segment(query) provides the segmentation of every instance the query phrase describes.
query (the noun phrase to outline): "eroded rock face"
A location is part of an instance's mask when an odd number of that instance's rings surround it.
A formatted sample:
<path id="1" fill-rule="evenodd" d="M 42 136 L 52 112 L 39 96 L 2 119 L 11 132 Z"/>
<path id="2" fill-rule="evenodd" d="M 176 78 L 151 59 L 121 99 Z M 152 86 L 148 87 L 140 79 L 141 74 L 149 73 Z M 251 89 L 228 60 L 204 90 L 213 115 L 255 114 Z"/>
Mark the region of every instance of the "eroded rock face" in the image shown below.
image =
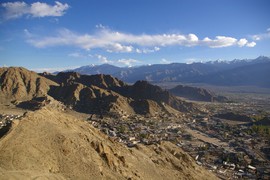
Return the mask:
<path id="1" fill-rule="evenodd" d="M 45 107 L 40 110 L 29 113 L 15 126 L 15 124 L 7 135 L 0 140 L 0 179 L 16 178 L 21 179 L 37 178 L 62 179 L 94 179 L 195 179 L 216 179 L 214 175 L 205 170 L 201 167 L 197 166 L 190 156 L 184 152 L 178 147 L 168 142 L 163 142 L 159 145 L 143 146 L 145 145 L 138 145 L 131 149 L 114 141 L 103 134 L 86 122 L 75 117 L 67 114 L 59 110 Z"/>

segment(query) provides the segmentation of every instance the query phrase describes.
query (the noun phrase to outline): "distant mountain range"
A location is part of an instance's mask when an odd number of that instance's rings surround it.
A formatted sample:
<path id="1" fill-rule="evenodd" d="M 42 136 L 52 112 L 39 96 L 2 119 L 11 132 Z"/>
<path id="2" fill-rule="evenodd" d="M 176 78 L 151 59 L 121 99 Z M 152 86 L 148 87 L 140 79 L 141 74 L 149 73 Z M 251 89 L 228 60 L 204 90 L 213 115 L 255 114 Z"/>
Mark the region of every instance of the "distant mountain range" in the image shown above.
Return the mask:
<path id="1" fill-rule="evenodd" d="M 93 75 L 94 74 L 108 74 L 118 78 L 126 82 L 133 83 L 139 80 L 145 80 L 151 82 L 162 82 L 197 83 L 202 83 L 214 85 L 225 86 L 256 86 L 270 88 L 270 66 L 270 57 L 261 56 L 255 59 L 248 59 L 240 60 L 236 59 L 231 61 L 219 61 L 221 60 L 207 62 L 203 63 L 195 63 L 189 64 L 183 63 L 161 64 L 148 65 L 144 66 L 136 67 L 117 67 L 109 64 L 84 66 L 74 69 L 67 71 L 72 71 L 77 72 L 81 74 Z"/>

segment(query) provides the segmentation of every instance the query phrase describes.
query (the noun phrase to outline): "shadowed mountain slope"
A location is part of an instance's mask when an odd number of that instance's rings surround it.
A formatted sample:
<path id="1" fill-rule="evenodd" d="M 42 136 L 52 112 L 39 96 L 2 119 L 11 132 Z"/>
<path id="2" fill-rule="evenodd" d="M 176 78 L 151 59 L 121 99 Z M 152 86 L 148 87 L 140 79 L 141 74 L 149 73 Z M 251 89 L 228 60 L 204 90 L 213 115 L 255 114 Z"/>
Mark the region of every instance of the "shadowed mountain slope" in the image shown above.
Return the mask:
<path id="1" fill-rule="evenodd" d="M 170 92 L 176 96 L 177 96 L 185 98 L 192 100 L 200 101 L 213 102 L 224 102 L 228 100 L 226 97 L 222 96 L 218 96 L 214 93 L 205 89 L 201 88 L 188 86 L 183 85 L 179 85 L 169 90 L 169 92 Z"/>
<path id="2" fill-rule="evenodd" d="M 103 89 L 92 85 L 88 86 L 78 83 L 72 83 L 64 85 L 52 87 L 50 91 L 49 90 L 49 95 L 62 102 L 68 106 L 78 111 L 93 114 L 105 115 L 106 114 L 134 114 L 134 110 L 130 106 L 129 104 L 132 100 L 110 90 Z"/>
<path id="3" fill-rule="evenodd" d="M 51 88 L 49 94 L 56 99 L 73 106 L 78 110 L 83 110 L 84 112 L 101 113 L 101 106 L 103 112 L 111 112 L 111 108 L 114 107 L 114 112 L 125 112 L 128 114 L 135 112 L 141 114 L 149 113 L 151 109 L 155 109 L 161 112 L 165 105 L 168 105 L 177 110 L 184 112 L 189 112 L 197 109 L 190 103 L 188 103 L 175 97 L 167 91 L 163 90 L 159 87 L 151 84 L 145 81 L 138 81 L 133 85 L 127 85 L 122 81 L 109 75 L 97 74 L 99 75 L 80 75 L 79 73 L 71 72 L 63 72 L 56 75 L 43 74 L 44 76 L 62 85 L 60 86 Z M 145 110 L 134 106 L 139 104 L 142 107 L 150 107 Z"/>
<path id="4" fill-rule="evenodd" d="M 194 110 L 195 108 L 193 104 L 185 102 L 185 101 L 178 99 L 167 91 L 159 87 L 160 86 L 153 85 L 146 81 L 137 81 L 134 85 L 130 86 L 126 86 L 121 88 L 117 88 L 115 89 L 118 93 L 124 95 L 122 96 L 130 97 L 136 100 L 145 99 L 149 99 L 155 101 L 160 104 L 167 104 L 177 110 L 184 112 L 190 112 Z"/>

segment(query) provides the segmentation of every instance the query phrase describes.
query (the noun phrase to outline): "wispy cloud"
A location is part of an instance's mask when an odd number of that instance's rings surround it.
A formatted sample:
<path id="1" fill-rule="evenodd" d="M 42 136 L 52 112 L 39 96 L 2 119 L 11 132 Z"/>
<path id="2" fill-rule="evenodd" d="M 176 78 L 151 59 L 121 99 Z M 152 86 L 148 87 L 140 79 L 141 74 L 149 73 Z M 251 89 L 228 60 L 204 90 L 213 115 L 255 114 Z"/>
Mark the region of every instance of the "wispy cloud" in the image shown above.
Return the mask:
<path id="1" fill-rule="evenodd" d="M 121 53 L 128 52 L 132 52 L 134 48 L 132 46 L 128 45 L 129 46 L 122 45 L 119 43 L 113 43 L 110 45 L 108 45 L 107 50 L 109 52 L 123 52 Z"/>
<path id="2" fill-rule="evenodd" d="M 62 2 L 55 1 L 55 5 L 50 5 L 46 3 L 39 2 L 35 2 L 31 4 L 28 4 L 24 2 L 16 1 L 18 2 L 9 2 L 3 3 L 1 4 L 1 8 L 3 8 L 3 19 L 7 20 L 19 18 L 24 16 L 31 17 L 42 17 L 51 16 L 55 17 L 62 16 L 65 12 L 70 6 L 69 5 L 65 3 L 66 4 L 60 3 Z"/>
<path id="3" fill-rule="evenodd" d="M 141 53 L 147 53 L 159 51 L 160 47 L 175 46 L 183 46 L 187 47 L 198 46 L 206 46 L 212 48 L 220 48 L 232 46 L 245 47 L 254 47 L 255 44 L 252 42 L 248 42 L 248 40 L 244 38 L 238 39 L 232 37 L 222 36 L 217 36 L 213 39 L 206 37 L 201 40 L 194 34 L 190 34 L 186 35 L 182 34 L 156 34 L 152 35 L 148 34 L 142 34 L 138 35 L 119 32 L 108 29 L 102 26 L 102 28 L 99 28 L 95 33 L 91 34 L 81 34 L 75 33 L 67 29 L 63 29 L 58 31 L 56 35 L 44 37 L 34 38 L 29 38 L 27 41 L 34 46 L 40 48 L 58 46 L 73 46 L 78 47 L 82 49 L 89 50 L 97 48 L 104 49 L 108 52 L 115 52 L 128 53 L 132 52 Z"/>
<path id="4" fill-rule="evenodd" d="M 265 33 L 263 33 L 257 34 L 252 36 L 253 40 L 257 41 L 270 38 L 270 28 L 268 28 Z"/>
<path id="5" fill-rule="evenodd" d="M 154 47 L 153 49 L 145 48 L 142 49 L 136 48 L 136 52 L 141 54 L 142 53 L 147 54 L 148 53 L 152 53 L 160 50 L 160 48 L 158 47 Z"/>
<path id="6" fill-rule="evenodd" d="M 127 66 L 131 66 L 136 63 L 140 63 L 140 61 L 133 59 L 121 59 L 117 60 L 117 63 L 120 64 Z"/>

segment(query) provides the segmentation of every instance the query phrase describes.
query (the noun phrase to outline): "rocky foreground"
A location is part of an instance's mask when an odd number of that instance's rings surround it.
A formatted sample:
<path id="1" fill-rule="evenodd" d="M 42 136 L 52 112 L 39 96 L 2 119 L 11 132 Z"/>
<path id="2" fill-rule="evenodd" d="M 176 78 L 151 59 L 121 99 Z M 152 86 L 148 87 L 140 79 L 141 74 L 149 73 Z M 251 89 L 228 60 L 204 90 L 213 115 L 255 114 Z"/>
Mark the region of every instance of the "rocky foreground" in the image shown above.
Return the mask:
<path id="1" fill-rule="evenodd" d="M 66 114 L 65 112 L 56 108 L 44 107 L 37 111 L 27 113 L 22 119 L 13 121 L 12 129 L 0 140 L 0 179 L 34 179 L 38 178 L 57 179 L 217 179 L 214 175 L 197 165 L 192 158 L 178 147 L 169 142 L 163 142 L 158 145 L 152 145 L 148 146 L 138 145 L 133 148 L 129 148 L 119 143 L 114 141 L 91 126 L 88 122 L 78 119 L 74 116 Z"/>

